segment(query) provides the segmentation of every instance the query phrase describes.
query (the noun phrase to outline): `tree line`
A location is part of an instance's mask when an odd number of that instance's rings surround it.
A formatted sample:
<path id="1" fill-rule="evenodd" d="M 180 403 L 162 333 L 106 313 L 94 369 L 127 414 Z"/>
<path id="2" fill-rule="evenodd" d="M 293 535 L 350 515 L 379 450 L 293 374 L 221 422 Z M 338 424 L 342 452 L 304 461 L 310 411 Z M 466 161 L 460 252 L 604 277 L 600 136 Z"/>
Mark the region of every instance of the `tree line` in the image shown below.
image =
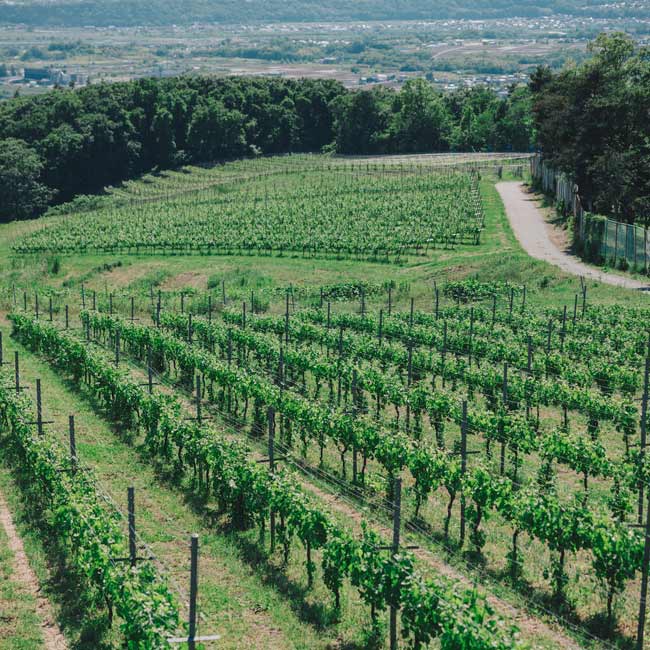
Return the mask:
<path id="1" fill-rule="evenodd" d="M 556 74 L 546 67 L 540 67 L 531 77 L 530 86 L 538 144 L 544 156 L 552 165 L 568 174 L 577 183 L 584 208 L 629 223 L 650 224 L 650 48 L 637 46 L 629 36 L 619 33 L 599 36 L 589 47 L 592 57 L 579 66 L 568 66 Z"/>
<path id="2" fill-rule="evenodd" d="M 293 80 L 258 78 L 209 78 L 196 76 L 93 85 L 77 90 L 59 88 L 40 96 L 15 98 L 0 104 L 0 221 L 39 216 L 52 204 L 68 201 L 78 195 L 93 193 L 148 171 L 244 157 L 285 153 L 326 151 L 354 154 L 447 151 L 452 150 L 528 150 L 532 140 L 530 97 L 526 88 L 515 88 L 504 100 L 488 89 L 470 89 L 443 96 L 424 80 L 409 81 L 400 92 L 383 89 L 352 92 L 332 80 Z"/>

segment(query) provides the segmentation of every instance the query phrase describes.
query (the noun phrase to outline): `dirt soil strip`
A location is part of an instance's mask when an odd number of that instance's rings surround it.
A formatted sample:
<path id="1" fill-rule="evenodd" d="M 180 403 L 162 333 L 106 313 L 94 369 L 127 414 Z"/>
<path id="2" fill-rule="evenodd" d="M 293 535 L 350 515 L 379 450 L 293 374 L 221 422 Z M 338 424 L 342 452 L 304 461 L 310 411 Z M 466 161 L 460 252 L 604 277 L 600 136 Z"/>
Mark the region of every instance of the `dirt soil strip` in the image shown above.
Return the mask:
<path id="1" fill-rule="evenodd" d="M 552 226 L 545 221 L 543 214 L 536 204 L 537 199 L 526 191 L 523 182 L 501 182 L 496 187 L 503 201 L 509 221 L 518 240 L 526 252 L 532 257 L 549 263 L 558 267 L 567 273 L 608 284 L 634 290 L 650 290 L 650 284 L 613 273 L 603 272 L 580 261 L 578 257 L 559 248 L 552 240 L 551 233 Z"/>
<path id="2" fill-rule="evenodd" d="M 35 597 L 37 614 L 40 620 L 45 650 L 68 650 L 68 645 L 56 622 L 52 609 L 48 600 L 42 593 L 38 580 L 30 566 L 24 548 L 23 543 L 14 525 L 11 514 L 3 495 L 0 492 L 0 523 L 3 527 L 8 538 L 9 548 L 13 554 L 13 577 L 26 588 L 28 592 Z"/>

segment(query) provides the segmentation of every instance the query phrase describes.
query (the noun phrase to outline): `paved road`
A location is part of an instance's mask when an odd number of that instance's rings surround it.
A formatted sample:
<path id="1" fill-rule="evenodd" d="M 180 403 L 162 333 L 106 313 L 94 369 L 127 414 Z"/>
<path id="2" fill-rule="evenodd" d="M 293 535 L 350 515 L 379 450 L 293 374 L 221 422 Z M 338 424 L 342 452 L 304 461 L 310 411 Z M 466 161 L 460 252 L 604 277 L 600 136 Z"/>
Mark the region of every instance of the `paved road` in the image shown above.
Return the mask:
<path id="1" fill-rule="evenodd" d="M 549 235 L 549 226 L 545 221 L 542 213 L 537 207 L 535 198 L 527 193 L 522 182 L 503 182 L 496 185 L 498 191 L 504 203 L 509 220 L 517 238 L 524 249 L 530 256 L 554 265 L 571 274 L 629 289 L 650 290 L 650 284 L 614 273 L 603 272 L 580 261 L 578 257 L 562 250 L 553 243 Z"/>

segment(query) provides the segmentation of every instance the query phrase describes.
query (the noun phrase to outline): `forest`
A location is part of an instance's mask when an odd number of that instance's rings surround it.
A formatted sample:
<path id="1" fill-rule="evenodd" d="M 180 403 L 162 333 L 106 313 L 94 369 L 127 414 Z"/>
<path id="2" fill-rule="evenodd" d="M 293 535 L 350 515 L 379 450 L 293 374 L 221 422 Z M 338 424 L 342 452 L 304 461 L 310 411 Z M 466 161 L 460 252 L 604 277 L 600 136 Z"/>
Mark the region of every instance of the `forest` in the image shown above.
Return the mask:
<path id="1" fill-rule="evenodd" d="M 644 3 L 628 3 L 614 4 L 601 1 L 585 3 L 578 0 L 476 0 L 453 0 L 443 3 L 426 0 L 404 0 L 398 3 L 385 0 L 357 0 L 352 3 L 341 0 L 330 0 L 324 3 L 313 3 L 306 0 L 251 0 L 244 2 L 224 0 L 217 3 L 211 0 L 190 0 L 183 3 L 183 13 L 178 13 L 178 4 L 170 0 L 155 0 L 149 3 L 138 0 L 119 1 L 115 0 L 24 0 L 17 2 L 0 4 L 0 23 L 15 23 L 32 25 L 101 26 L 116 26 L 205 22 L 243 23 L 248 22 L 296 22 L 368 20 L 421 20 L 506 18 L 514 16 L 539 17 L 555 13 L 573 14 L 604 18 L 621 17 L 648 17 L 650 10 Z"/>
<path id="2" fill-rule="evenodd" d="M 512 87 L 505 98 L 482 86 L 442 94 L 424 79 L 409 80 L 399 92 L 379 86 L 366 91 L 349 91 L 336 81 L 233 78 L 184 77 L 92 85 L 78 90 L 60 88 L 39 97 L 17 97 L 0 105 L 0 220 L 38 216 L 51 205 L 96 192 L 152 170 L 282 153 L 317 152 L 363 155 L 459 151 L 530 151 L 537 148 L 551 164 L 576 180 L 585 209 L 624 221 L 646 223 L 650 218 L 650 51 L 622 33 L 599 37 L 589 45 L 591 59 L 555 72 L 542 65 L 532 74 L 528 86 Z"/>
<path id="3" fill-rule="evenodd" d="M 174 168 L 183 165 L 284 153 L 328 151 L 349 154 L 409 153 L 446 151 L 529 150 L 533 138 L 528 89 L 517 88 L 504 100 L 488 89 L 477 88 L 443 96 L 424 80 L 409 81 L 399 93 L 382 88 L 366 92 L 350 92 L 334 81 L 183 77 L 163 80 L 148 79 L 122 83 L 93 85 L 79 90 L 59 89 L 38 97 L 18 97 L 0 105 L 0 221 L 37 216 L 53 204 L 67 201 L 78 195 L 93 193 L 149 170 Z"/>

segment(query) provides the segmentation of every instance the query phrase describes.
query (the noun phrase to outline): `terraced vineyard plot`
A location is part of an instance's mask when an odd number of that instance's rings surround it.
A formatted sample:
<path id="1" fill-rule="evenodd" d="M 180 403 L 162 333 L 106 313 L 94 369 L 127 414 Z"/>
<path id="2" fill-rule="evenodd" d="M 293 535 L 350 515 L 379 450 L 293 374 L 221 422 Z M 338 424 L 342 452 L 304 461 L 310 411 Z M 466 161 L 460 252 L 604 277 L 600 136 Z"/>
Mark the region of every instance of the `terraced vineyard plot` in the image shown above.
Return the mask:
<path id="1" fill-rule="evenodd" d="M 19 253 L 49 251 L 79 253 L 91 251 L 142 253 L 273 254 L 291 252 L 309 255 L 394 259 L 407 254 L 426 254 L 431 248 L 478 244 L 483 226 L 483 214 L 476 177 L 472 172 L 419 168 L 381 169 L 375 166 L 348 171 L 336 166 L 311 168 L 306 164 L 298 169 L 254 174 L 241 183 L 241 173 L 234 171 L 224 182 L 204 187 L 205 170 L 198 171 L 199 181 L 195 184 L 194 174 L 169 176 L 168 185 L 154 180 L 152 186 L 126 192 L 117 191 L 95 211 L 70 214 L 58 223 L 28 236 L 14 246 Z"/>

